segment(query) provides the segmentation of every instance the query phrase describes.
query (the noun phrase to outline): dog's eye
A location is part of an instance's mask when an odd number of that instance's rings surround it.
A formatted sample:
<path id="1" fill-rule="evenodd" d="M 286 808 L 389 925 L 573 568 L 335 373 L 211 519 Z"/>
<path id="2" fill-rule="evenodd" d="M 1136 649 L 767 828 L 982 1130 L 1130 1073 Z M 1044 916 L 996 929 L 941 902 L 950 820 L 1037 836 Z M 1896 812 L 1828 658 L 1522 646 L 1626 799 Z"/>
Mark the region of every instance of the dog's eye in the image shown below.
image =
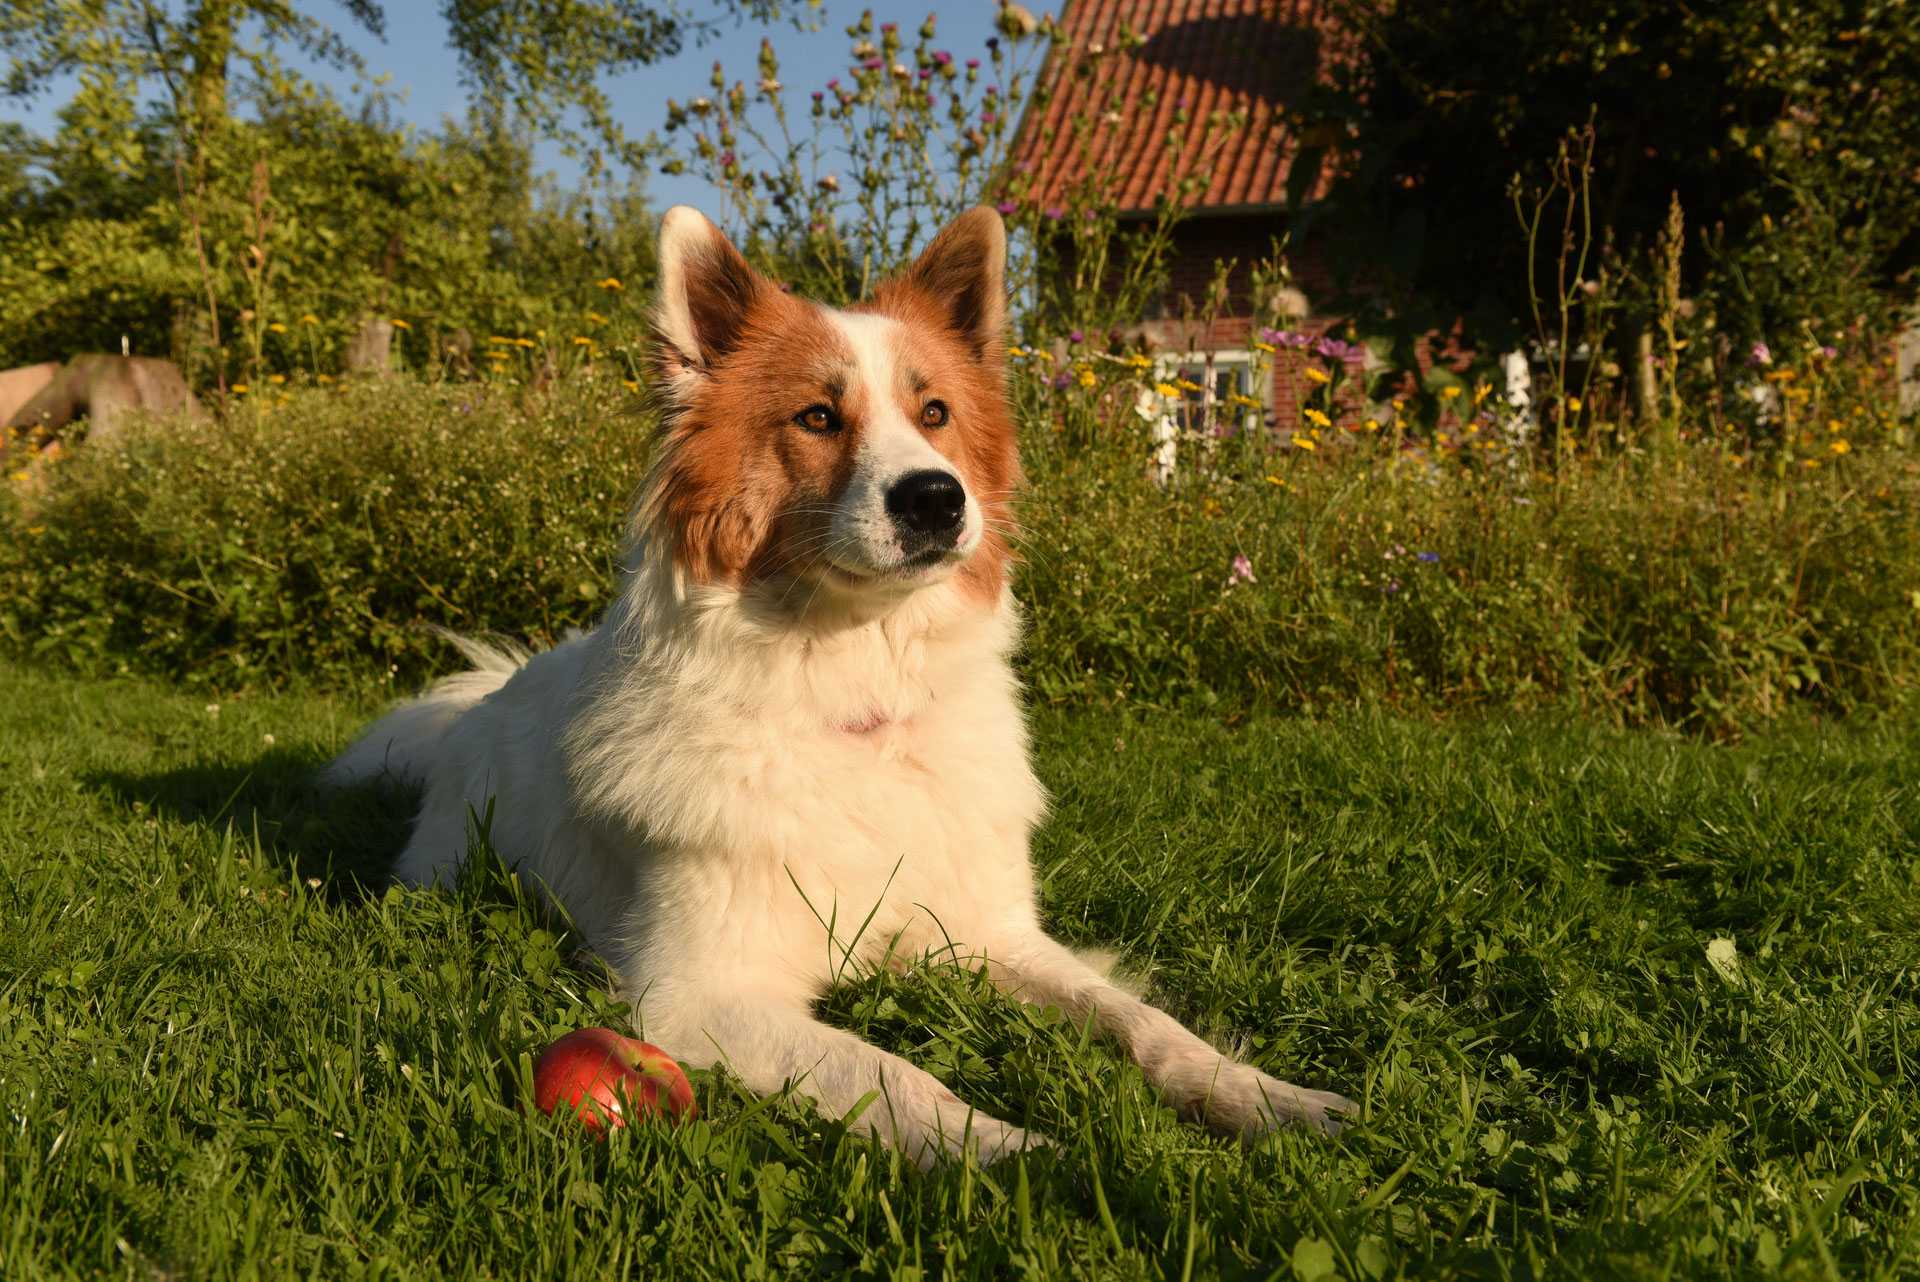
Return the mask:
<path id="1" fill-rule="evenodd" d="M 935 400 L 927 403 L 922 409 L 922 423 L 924 427 L 935 428 L 943 426 L 947 423 L 949 416 L 948 410 L 943 402 Z"/>
<path id="2" fill-rule="evenodd" d="M 824 433 L 837 430 L 840 425 L 837 417 L 829 407 L 822 405 L 815 405 L 805 410 L 796 417 L 796 422 L 808 431 Z"/>

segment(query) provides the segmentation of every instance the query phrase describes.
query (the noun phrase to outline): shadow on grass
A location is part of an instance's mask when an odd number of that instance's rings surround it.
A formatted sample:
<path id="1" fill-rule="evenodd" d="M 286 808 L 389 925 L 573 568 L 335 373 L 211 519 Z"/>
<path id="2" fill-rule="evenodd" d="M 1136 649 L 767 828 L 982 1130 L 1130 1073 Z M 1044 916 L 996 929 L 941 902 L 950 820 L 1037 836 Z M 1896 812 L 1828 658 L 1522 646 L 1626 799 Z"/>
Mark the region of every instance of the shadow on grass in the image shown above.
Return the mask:
<path id="1" fill-rule="evenodd" d="M 412 792 L 392 783 L 338 790 L 319 786 L 313 778 L 324 760 L 314 755 L 271 749 L 247 763 L 212 762 L 149 772 L 102 770 L 83 776 L 84 782 L 111 795 L 127 808 L 142 803 L 152 814 L 219 832 L 231 825 L 236 838 L 248 842 L 256 836 L 266 857 L 292 865 L 302 879 L 320 878 L 330 899 L 358 900 L 381 892 L 391 881 L 391 869 L 406 840 L 418 800 Z"/>

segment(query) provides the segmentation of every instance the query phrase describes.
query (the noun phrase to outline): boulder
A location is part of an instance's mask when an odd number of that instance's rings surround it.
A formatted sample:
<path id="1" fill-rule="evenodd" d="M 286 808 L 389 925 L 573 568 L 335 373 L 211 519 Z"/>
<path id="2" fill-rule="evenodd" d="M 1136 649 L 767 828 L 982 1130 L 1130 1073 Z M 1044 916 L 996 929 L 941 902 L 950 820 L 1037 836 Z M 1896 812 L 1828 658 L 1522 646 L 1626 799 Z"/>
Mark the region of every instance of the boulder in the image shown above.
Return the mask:
<path id="1" fill-rule="evenodd" d="M 3 422 L 7 436 L 29 434 L 43 441 L 83 414 L 89 418 L 88 439 L 98 441 L 112 437 L 121 415 L 133 408 L 161 414 L 183 409 L 191 418 L 200 416 L 200 405 L 175 365 L 164 359 L 104 354 L 86 354 L 73 357 Z"/>
<path id="2" fill-rule="evenodd" d="M 18 410 L 44 388 L 60 370 L 58 362 L 45 362 L 38 364 L 20 367 L 0 372 L 0 425 L 6 424 Z"/>

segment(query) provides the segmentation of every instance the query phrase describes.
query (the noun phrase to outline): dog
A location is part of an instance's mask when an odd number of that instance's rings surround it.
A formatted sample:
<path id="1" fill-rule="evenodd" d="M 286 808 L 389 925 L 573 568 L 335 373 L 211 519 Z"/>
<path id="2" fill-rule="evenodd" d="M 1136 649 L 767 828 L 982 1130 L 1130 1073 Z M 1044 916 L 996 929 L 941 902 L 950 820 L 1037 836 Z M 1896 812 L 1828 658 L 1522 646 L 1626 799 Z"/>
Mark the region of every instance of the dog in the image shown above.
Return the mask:
<path id="1" fill-rule="evenodd" d="M 467 850 L 472 816 L 490 809 L 493 847 L 564 909 L 637 1010 L 644 1037 L 696 1067 L 722 1065 L 762 1095 L 790 1089 L 928 1165 L 970 1149 L 989 1162 L 1031 1142 L 1023 1128 L 970 1109 L 932 1075 L 812 1016 L 812 1006 L 844 970 L 937 955 L 984 967 L 997 988 L 1118 1040 L 1180 1113 L 1247 1140 L 1292 1122 L 1332 1134 L 1354 1106 L 1341 1095 L 1305 1090 L 1235 1061 L 1044 933 L 1028 843 L 1044 809 L 1011 658 L 1022 624 L 1010 587 L 1012 502 L 1021 475 L 1004 385 L 1006 233 L 996 212 L 976 207 L 944 228 L 909 270 L 844 311 L 800 299 L 756 271 L 713 223 L 684 205 L 665 214 L 660 233 L 654 386 L 662 408 L 661 438 L 628 530 L 621 586 L 598 626 L 534 656 L 464 643 L 475 666 L 380 719 L 326 769 L 336 786 L 391 775 L 423 791 L 418 819 L 395 873 L 416 886 L 451 877 Z"/>

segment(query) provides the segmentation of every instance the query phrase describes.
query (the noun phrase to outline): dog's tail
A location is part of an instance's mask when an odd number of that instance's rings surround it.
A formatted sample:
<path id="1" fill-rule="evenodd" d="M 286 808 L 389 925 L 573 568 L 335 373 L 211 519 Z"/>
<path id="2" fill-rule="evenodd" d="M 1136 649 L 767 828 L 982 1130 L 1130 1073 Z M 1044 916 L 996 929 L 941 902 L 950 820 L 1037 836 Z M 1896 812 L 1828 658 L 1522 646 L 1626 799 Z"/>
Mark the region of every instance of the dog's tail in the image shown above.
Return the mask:
<path id="1" fill-rule="evenodd" d="M 351 745 L 321 769 L 320 783 L 337 788 L 389 777 L 413 788 L 423 785 L 444 736 L 460 715 L 502 686 L 530 657 L 525 649 L 509 642 L 490 644 L 442 629 L 431 629 L 455 647 L 474 665 L 471 670 L 442 678 L 421 695 L 398 706 L 375 722 Z"/>

